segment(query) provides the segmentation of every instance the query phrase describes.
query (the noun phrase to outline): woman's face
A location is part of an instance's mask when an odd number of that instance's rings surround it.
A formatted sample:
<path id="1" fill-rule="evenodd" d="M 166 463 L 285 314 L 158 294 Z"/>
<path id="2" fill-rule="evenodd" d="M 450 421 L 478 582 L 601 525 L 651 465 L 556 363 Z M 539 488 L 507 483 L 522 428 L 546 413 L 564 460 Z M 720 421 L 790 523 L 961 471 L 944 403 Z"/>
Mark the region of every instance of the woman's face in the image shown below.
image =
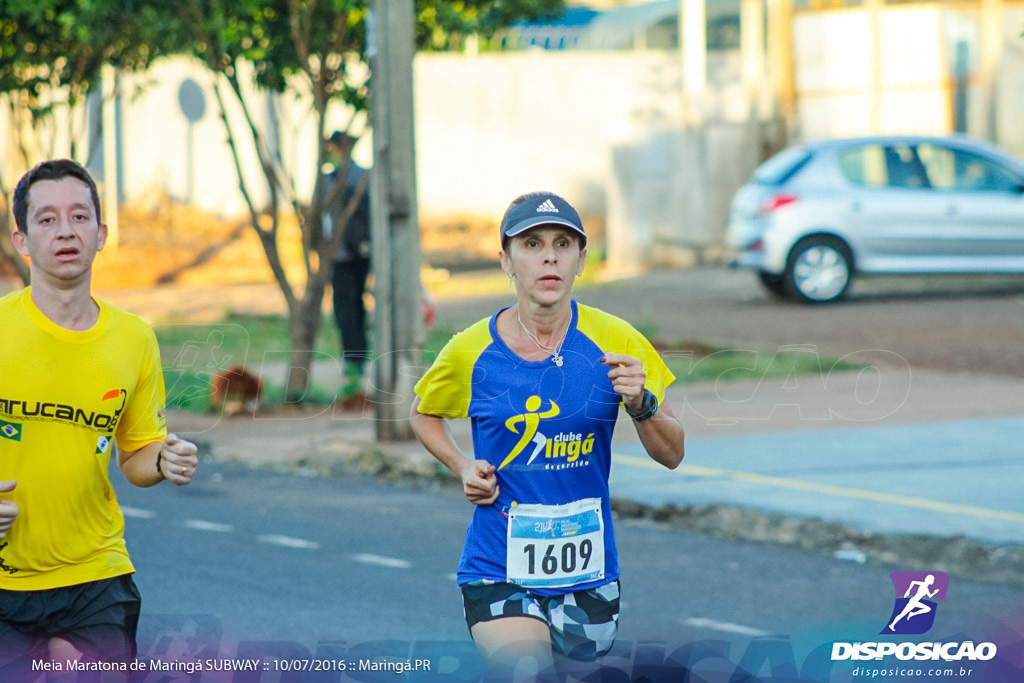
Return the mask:
<path id="1" fill-rule="evenodd" d="M 570 297 L 574 279 L 582 273 L 587 248 L 580 248 L 578 235 L 570 229 L 557 226 L 541 226 L 529 230 L 511 239 L 507 249 L 500 252 L 503 270 L 509 275 L 515 275 L 517 293 L 520 299 L 527 298 L 543 305 L 551 305 Z"/>

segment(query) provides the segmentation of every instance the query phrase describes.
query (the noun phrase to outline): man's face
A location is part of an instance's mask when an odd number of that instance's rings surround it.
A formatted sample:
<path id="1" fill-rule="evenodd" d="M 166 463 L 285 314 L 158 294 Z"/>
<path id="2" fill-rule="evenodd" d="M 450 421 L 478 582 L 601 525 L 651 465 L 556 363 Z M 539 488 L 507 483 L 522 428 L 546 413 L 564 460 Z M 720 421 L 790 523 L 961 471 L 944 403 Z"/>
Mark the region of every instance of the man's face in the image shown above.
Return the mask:
<path id="1" fill-rule="evenodd" d="M 107 236 L 107 225 L 99 223 L 88 186 L 77 178 L 67 177 L 59 180 L 42 180 L 32 184 L 28 194 L 26 232 L 16 231 L 13 236 L 15 245 L 20 253 L 30 257 L 32 271 L 62 281 L 76 283 L 89 276 L 96 253 L 104 248 Z"/>

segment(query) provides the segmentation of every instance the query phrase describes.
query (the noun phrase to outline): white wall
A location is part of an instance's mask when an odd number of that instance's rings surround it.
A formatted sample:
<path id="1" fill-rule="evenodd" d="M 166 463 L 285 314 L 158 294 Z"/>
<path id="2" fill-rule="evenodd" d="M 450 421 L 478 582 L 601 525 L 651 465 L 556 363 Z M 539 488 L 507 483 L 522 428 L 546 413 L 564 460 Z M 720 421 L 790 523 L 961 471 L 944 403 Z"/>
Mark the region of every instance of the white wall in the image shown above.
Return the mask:
<path id="1" fill-rule="evenodd" d="M 424 216 L 458 213 L 498 217 L 513 197 L 530 190 L 549 189 L 565 194 L 585 212 L 603 211 L 605 187 L 611 168 L 611 146 L 639 135 L 650 125 L 678 118 L 679 99 L 665 83 L 678 78 L 678 65 L 671 55 L 656 53 L 539 52 L 486 54 L 474 57 L 448 54 L 422 54 L 416 60 L 416 101 L 418 178 L 421 210 Z"/>
<path id="2" fill-rule="evenodd" d="M 798 94 L 796 136 L 805 140 L 880 133 L 945 134 L 954 129 L 953 85 L 956 42 L 967 43 L 969 77 L 967 111 L 967 132 L 983 138 L 989 136 L 988 116 L 994 117 L 996 142 L 1024 158 L 1024 126 L 1020 126 L 1020 113 L 1024 108 L 1024 46 L 1019 35 L 1024 19 L 1024 7 L 1004 6 L 1003 46 L 993 102 L 978 84 L 980 41 L 979 13 L 976 8 L 927 5 L 896 5 L 879 12 L 876 34 L 869 11 L 862 7 L 823 11 L 799 11 L 793 23 L 795 86 Z"/>
<path id="3" fill-rule="evenodd" d="M 161 60 L 145 73 L 122 77 L 124 124 L 121 130 L 124 192 L 127 199 L 143 197 L 155 190 L 225 214 L 238 214 L 247 212 L 216 98 L 211 75 L 194 61 L 184 58 Z M 306 200 L 311 193 L 316 169 L 316 131 L 311 98 L 278 97 L 249 88 L 246 93 L 253 110 L 249 113 L 265 136 L 263 144 L 280 146 L 281 158 L 295 180 L 299 196 Z M 237 100 L 224 88 L 225 105 L 235 130 L 243 133 L 237 149 L 254 202 L 260 207 L 271 195 L 260 171 L 252 140 Z M 185 79 L 193 79 L 203 88 L 206 104 L 205 116 L 192 127 L 193 187 L 188 184 L 189 124 L 178 103 L 179 88 Z M 329 111 L 327 133 L 347 123 L 349 114 L 339 108 Z M 361 140 L 355 156 L 367 164 L 371 141 Z"/>

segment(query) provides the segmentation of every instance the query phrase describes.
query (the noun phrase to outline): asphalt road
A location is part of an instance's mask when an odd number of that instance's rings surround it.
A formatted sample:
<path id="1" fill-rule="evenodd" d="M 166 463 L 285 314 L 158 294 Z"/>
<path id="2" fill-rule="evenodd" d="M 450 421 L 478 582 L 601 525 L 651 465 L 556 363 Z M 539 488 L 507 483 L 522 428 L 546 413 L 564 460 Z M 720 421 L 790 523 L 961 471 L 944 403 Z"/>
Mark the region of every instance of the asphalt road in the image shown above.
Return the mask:
<path id="1" fill-rule="evenodd" d="M 182 662 L 255 657 L 267 662 L 328 658 L 349 660 L 369 656 L 432 660 L 435 673 L 449 667 L 440 680 L 474 679 L 481 667 L 462 620 L 460 596 L 453 577 L 470 508 L 455 488 L 398 487 L 366 479 L 326 479 L 209 462 L 191 487 L 136 489 L 112 472 L 127 521 L 127 538 L 145 603 L 140 630 L 140 658 Z M 757 647 L 779 648 L 772 657 L 807 663 L 815 650 L 837 639 L 865 639 L 883 628 L 894 603 L 887 569 L 784 548 L 714 540 L 654 524 L 619 522 L 617 529 L 623 576 L 622 623 L 613 660 L 627 669 L 708 643 L 717 643 L 714 667 L 734 668 Z M 932 634 L 937 637 L 987 629 L 1024 611 L 1024 590 L 955 579 Z M 210 672 L 200 680 L 291 680 L 271 667 L 237 679 Z M 154 672 L 145 681 L 166 680 Z M 392 674 L 377 680 L 400 680 Z"/>

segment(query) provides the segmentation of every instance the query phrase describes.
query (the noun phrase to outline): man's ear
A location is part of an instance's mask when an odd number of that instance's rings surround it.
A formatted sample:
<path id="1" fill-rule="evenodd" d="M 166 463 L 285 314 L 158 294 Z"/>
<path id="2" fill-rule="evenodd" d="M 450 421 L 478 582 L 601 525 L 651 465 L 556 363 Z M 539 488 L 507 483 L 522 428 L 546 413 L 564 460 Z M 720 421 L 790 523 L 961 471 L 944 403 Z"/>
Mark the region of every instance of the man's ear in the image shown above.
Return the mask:
<path id="1" fill-rule="evenodd" d="M 17 229 L 11 235 L 12 242 L 16 250 L 23 256 L 28 256 L 27 235 L 24 231 Z"/>
<path id="2" fill-rule="evenodd" d="M 98 234 L 97 251 L 102 251 L 104 248 L 108 238 L 109 234 L 109 230 L 107 224 L 103 223 L 99 224 Z"/>

